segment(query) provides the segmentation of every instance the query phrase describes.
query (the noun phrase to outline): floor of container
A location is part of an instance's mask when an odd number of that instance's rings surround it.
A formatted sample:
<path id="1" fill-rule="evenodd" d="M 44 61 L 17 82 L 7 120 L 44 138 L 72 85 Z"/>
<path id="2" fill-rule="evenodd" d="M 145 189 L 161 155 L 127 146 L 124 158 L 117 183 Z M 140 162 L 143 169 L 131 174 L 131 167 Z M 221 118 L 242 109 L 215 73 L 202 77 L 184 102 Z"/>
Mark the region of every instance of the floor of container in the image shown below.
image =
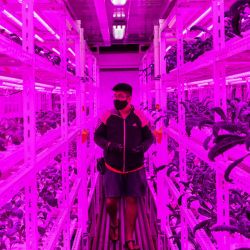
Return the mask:
<path id="1" fill-rule="evenodd" d="M 94 237 L 90 249 L 93 250 L 121 250 L 126 249 L 123 247 L 125 240 L 125 226 L 124 215 L 125 203 L 123 198 L 119 201 L 118 210 L 118 217 L 121 221 L 120 226 L 120 238 L 117 242 L 113 243 L 113 242 L 109 240 L 109 228 L 110 220 L 104 205 L 102 206 L 101 213 L 99 217 L 99 222 L 96 227 L 96 232 L 94 233 Z M 140 246 L 140 250 L 156 250 L 156 243 L 152 236 L 150 229 L 148 217 L 146 211 L 144 204 L 144 200 L 138 199 L 138 215 L 136 225 L 136 229 L 133 237 Z"/>

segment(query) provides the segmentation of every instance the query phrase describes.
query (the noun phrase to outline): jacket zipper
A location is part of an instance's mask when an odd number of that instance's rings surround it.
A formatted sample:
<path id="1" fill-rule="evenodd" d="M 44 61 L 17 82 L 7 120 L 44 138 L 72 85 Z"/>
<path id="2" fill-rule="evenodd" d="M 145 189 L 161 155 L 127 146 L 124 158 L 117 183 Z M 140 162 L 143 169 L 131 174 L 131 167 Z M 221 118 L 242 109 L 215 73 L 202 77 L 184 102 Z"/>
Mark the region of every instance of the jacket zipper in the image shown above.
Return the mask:
<path id="1" fill-rule="evenodd" d="M 125 154 L 126 140 L 126 121 L 125 123 L 126 117 L 125 119 L 120 116 L 121 115 L 113 114 L 114 115 L 119 117 L 123 119 L 124 121 L 124 142 L 123 147 L 124 145 L 123 156 L 123 172 L 125 172 Z M 128 117 L 131 112 L 132 108 L 127 116 Z"/>
<path id="2" fill-rule="evenodd" d="M 124 118 L 124 142 L 123 157 L 123 172 L 125 172 L 125 154 L 126 140 L 126 123 Z"/>

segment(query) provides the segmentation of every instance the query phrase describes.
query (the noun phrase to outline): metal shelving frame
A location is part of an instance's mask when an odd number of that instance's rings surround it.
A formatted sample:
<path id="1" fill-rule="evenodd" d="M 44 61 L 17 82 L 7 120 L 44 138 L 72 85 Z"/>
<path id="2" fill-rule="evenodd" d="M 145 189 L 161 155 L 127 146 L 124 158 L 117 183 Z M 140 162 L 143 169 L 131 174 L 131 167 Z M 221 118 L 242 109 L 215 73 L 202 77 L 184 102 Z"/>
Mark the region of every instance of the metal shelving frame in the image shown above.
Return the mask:
<path id="1" fill-rule="evenodd" d="M 23 107 L 24 129 L 24 144 L 16 150 L 0 160 L 1 165 L 7 168 L 13 165 L 20 164 L 19 170 L 8 178 L 0 183 L 0 206 L 2 206 L 12 198 L 20 189 L 25 188 L 25 200 L 26 206 L 25 213 L 26 235 L 26 250 L 37 250 L 39 234 L 37 228 L 37 202 L 38 196 L 36 174 L 42 169 L 58 154 L 62 153 L 62 204 L 59 208 L 60 212 L 58 216 L 57 222 L 48 238 L 47 242 L 46 249 L 54 249 L 61 233 L 63 233 L 64 245 L 65 250 L 70 249 L 70 244 L 72 232 L 75 231 L 76 236 L 73 245 L 73 249 L 88 249 L 87 235 L 88 233 L 88 199 L 87 176 L 87 168 L 90 163 L 86 160 L 89 149 L 93 142 L 87 145 L 87 141 L 83 139 L 82 134 L 87 127 L 86 120 L 86 93 L 85 86 L 88 85 L 96 92 L 99 85 L 98 68 L 97 63 L 95 58 L 87 47 L 80 21 L 74 21 L 70 16 L 63 1 L 57 1 L 53 4 L 58 8 L 56 12 L 59 18 L 60 49 L 61 65 L 59 66 L 52 65 L 47 61 L 34 53 L 34 29 L 33 16 L 35 3 L 40 4 L 43 8 L 50 7 L 50 3 L 46 3 L 42 1 L 23 0 L 21 4 L 17 3 L 21 10 L 22 14 L 22 46 L 15 43 L 0 35 L 0 52 L 7 61 L 15 61 L 20 66 L 18 70 L 12 71 L 11 77 L 17 77 L 23 80 Z M 55 82 L 60 83 L 61 91 L 61 127 L 49 132 L 37 140 L 35 132 L 36 125 L 35 120 L 35 83 L 37 77 L 45 83 Z M 77 140 L 77 177 L 72 188 L 71 192 L 69 192 L 68 152 L 69 143 L 73 140 Z M 70 34 L 70 39 L 74 40 L 76 55 L 76 75 L 74 76 L 67 71 L 66 58 L 67 44 L 68 35 L 66 31 L 69 23 L 74 30 L 74 34 Z M 76 126 L 68 127 L 68 114 L 67 105 L 68 103 L 67 90 L 73 86 L 76 90 Z M 76 230 L 70 228 L 70 211 L 76 197 L 78 201 L 78 221 L 75 225 Z M 88 65 L 90 69 L 90 75 L 93 80 L 89 78 L 86 83 L 84 70 L 86 61 L 89 57 Z M 96 109 L 97 96 L 96 93 L 94 102 L 89 105 L 95 107 L 91 118 L 97 118 Z M 91 173 L 92 180 L 96 180 L 93 173 Z M 56 13 L 52 11 L 51 14 Z"/>
<path id="2" fill-rule="evenodd" d="M 163 111 L 166 110 L 167 93 L 169 88 L 176 88 L 178 92 L 178 103 L 185 100 L 185 92 L 187 89 L 190 96 L 192 85 L 187 84 L 197 81 L 201 81 L 210 79 L 216 83 L 210 87 L 214 90 L 214 105 L 219 106 L 226 112 L 227 77 L 249 71 L 249 60 L 242 60 L 242 58 L 249 58 L 250 42 L 250 31 L 244 33 L 243 38 L 236 37 L 226 42 L 224 32 L 224 15 L 225 5 L 229 6 L 235 1 L 213 0 L 177 0 L 168 18 L 159 20 L 159 26 L 154 28 L 154 42 L 144 56 L 142 60 L 140 69 L 144 69 L 148 67 L 150 63 L 154 62 L 155 68 L 154 85 L 149 82 L 142 74 L 140 78 L 140 85 L 142 92 L 140 98 L 142 104 L 151 104 L 150 96 L 152 86 L 154 86 L 156 104 L 159 104 Z M 217 224 L 229 225 L 229 190 L 236 187 L 242 190 L 249 193 L 248 182 L 250 174 L 248 167 L 243 164 L 232 172 L 232 176 L 236 184 L 230 184 L 225 182 L 224 177 L 224 171 L 231 162 L 237 158 L 237 154 L 225 153 L 223 157 L 219 157 L 215 162 L 211 162 L 208 158 L 208 152 L 203 148 L 202 144 L 207 135 L 204 132 L 194 128 L 190 138 L 185 135 L 185 110 L 183 105 L 178 105 L 178 125 L 175 121 L 170 121 L 170 126 L 164 130 L 164 126 L 159 123 L 156 129 L 162 128 L 162 138 L 161 143 L 156 144 L 157 155 L 155 163 L 156 167 L 168 161 L 167 144 L 167 138 L 172 137 L 181 145 L 180 150 L 180 176 L 183 181 L 187 179 L 186 172 L 186 152 L 188 150 L 215 169 L 216 173 L 217 213 Z M 213 37 L 216 42 L 214 48 L 210 51 L 201 56 L 193 62 L 184 63 L 183 40 L 184 36 L 183 32 L 184 28 L 188 26 L 188 20 L 192 22 L 197 18 L 198 13 L 209 7 L 212 11 Z M 166 177 L 166 172 L 164 170 L 157 174 L 157 183 L 158 193 L 156 200 L 157 208 L 162 210 L 158 212 L 158 220 L 160 220 L 161 230 L 167 234 L 171 233 L 169 222 L 169 212 L 166 208 L 169 199 L 166 185 L 176 199 L 184 192 L 182 184 L 180 192 L 177 192 L 170 178 Z M 188 249 L 188 227 L 192 227 L 198 223 L 194 218 L 193 213 L 186 208 L 186 196 L 184 196 L 182 201 L 181 212 L 181 243 L 183 249 Z M 230 249 L 230 244 L 231 240 L 228 233 L 224 232 L 216 232 L 217 246 L 213 245 L 209 238 L 204 231 L 196 234 L 197 240 L 204 249 Z M 175 33 L 175 39 L 177 46 L 177 67 L 168 74 L 166 74 L 166 63 L 164 59 L 166 52 L 166 48 L 170 45 L 166 40 L 170 33 Z M 175 31 L 167 26 L 176 15 L 176 20 Z M 249 84 L 249 78 L 245 77 L 246 81 L 248 97 L 250 93 Z M 170 249 L 174 249 L 171 242 L 168 242 Z M 197 12 L 189 11 L 197 6 Z M 239 63 L 239 67 L 235 67 L 235 61 Z M 151 120 L 150 114 L 146 112 Z M 153 117 L 156 119 L 157 115 Z"/>

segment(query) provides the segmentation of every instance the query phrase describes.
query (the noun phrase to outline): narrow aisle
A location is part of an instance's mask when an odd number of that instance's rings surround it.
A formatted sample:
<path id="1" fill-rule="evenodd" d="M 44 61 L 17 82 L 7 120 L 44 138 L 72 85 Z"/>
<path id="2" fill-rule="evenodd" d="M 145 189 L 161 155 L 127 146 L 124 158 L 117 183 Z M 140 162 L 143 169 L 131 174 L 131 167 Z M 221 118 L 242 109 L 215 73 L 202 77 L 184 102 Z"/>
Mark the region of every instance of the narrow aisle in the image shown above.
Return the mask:
<path id="1" fill-rule="evenodd" d="M 120 230 L 120 238 L 117 242 L 113 243 L 113 242 L 109 240 L 109 230 L 110 220 L 103 203 L 102 207 L 101 212 L 99 216 L 99 221 L 97 224 L 96 231 L 94 235 L 93 243 L 91 245 L 90 250 L 121 250 L 126 249 L 123 247 L 125 240 L 125 222 L 124 218 L 125 206 L 125 202 L 122 197 L 118 205 L 118 217 L 121 222 L 119 230 Z M 156 242 L 153 241 L 152 235 L 150 231 L 149 223 L 143 199 L 139 199 L 138 204 L 138 216 L 136 224 L 136 229 L 133 237 L 140 246 L 140 250 L 156 250 Z"/>

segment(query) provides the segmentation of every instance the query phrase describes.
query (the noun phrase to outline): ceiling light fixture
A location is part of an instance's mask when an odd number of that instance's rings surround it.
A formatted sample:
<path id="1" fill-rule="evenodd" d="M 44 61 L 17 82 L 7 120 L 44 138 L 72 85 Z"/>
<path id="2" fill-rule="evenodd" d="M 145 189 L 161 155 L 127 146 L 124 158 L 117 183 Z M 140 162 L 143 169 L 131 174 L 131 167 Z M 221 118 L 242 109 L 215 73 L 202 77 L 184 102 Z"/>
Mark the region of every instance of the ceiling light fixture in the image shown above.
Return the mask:
<path id="1" fill-rule="evenodd" d="M 113 35 L 115 39 L 120 40 L 124 38 L 125 32 L 125 27 L 127 26 L 123 25 L 113 25 Z"/>
<path id="2" fill-rule="evenodd" d="M 113 13 L 113 18 L 124 18 L 125 16 L 125 14 L 123 10 L 118 11 L 120 10 L 116 11 Z"/>
<path id="3" fill-rule="evenodd" d="M 122 6 L 126 4 L 127 0 L 111 0 L 112 4 L 116 6 Z"/>

